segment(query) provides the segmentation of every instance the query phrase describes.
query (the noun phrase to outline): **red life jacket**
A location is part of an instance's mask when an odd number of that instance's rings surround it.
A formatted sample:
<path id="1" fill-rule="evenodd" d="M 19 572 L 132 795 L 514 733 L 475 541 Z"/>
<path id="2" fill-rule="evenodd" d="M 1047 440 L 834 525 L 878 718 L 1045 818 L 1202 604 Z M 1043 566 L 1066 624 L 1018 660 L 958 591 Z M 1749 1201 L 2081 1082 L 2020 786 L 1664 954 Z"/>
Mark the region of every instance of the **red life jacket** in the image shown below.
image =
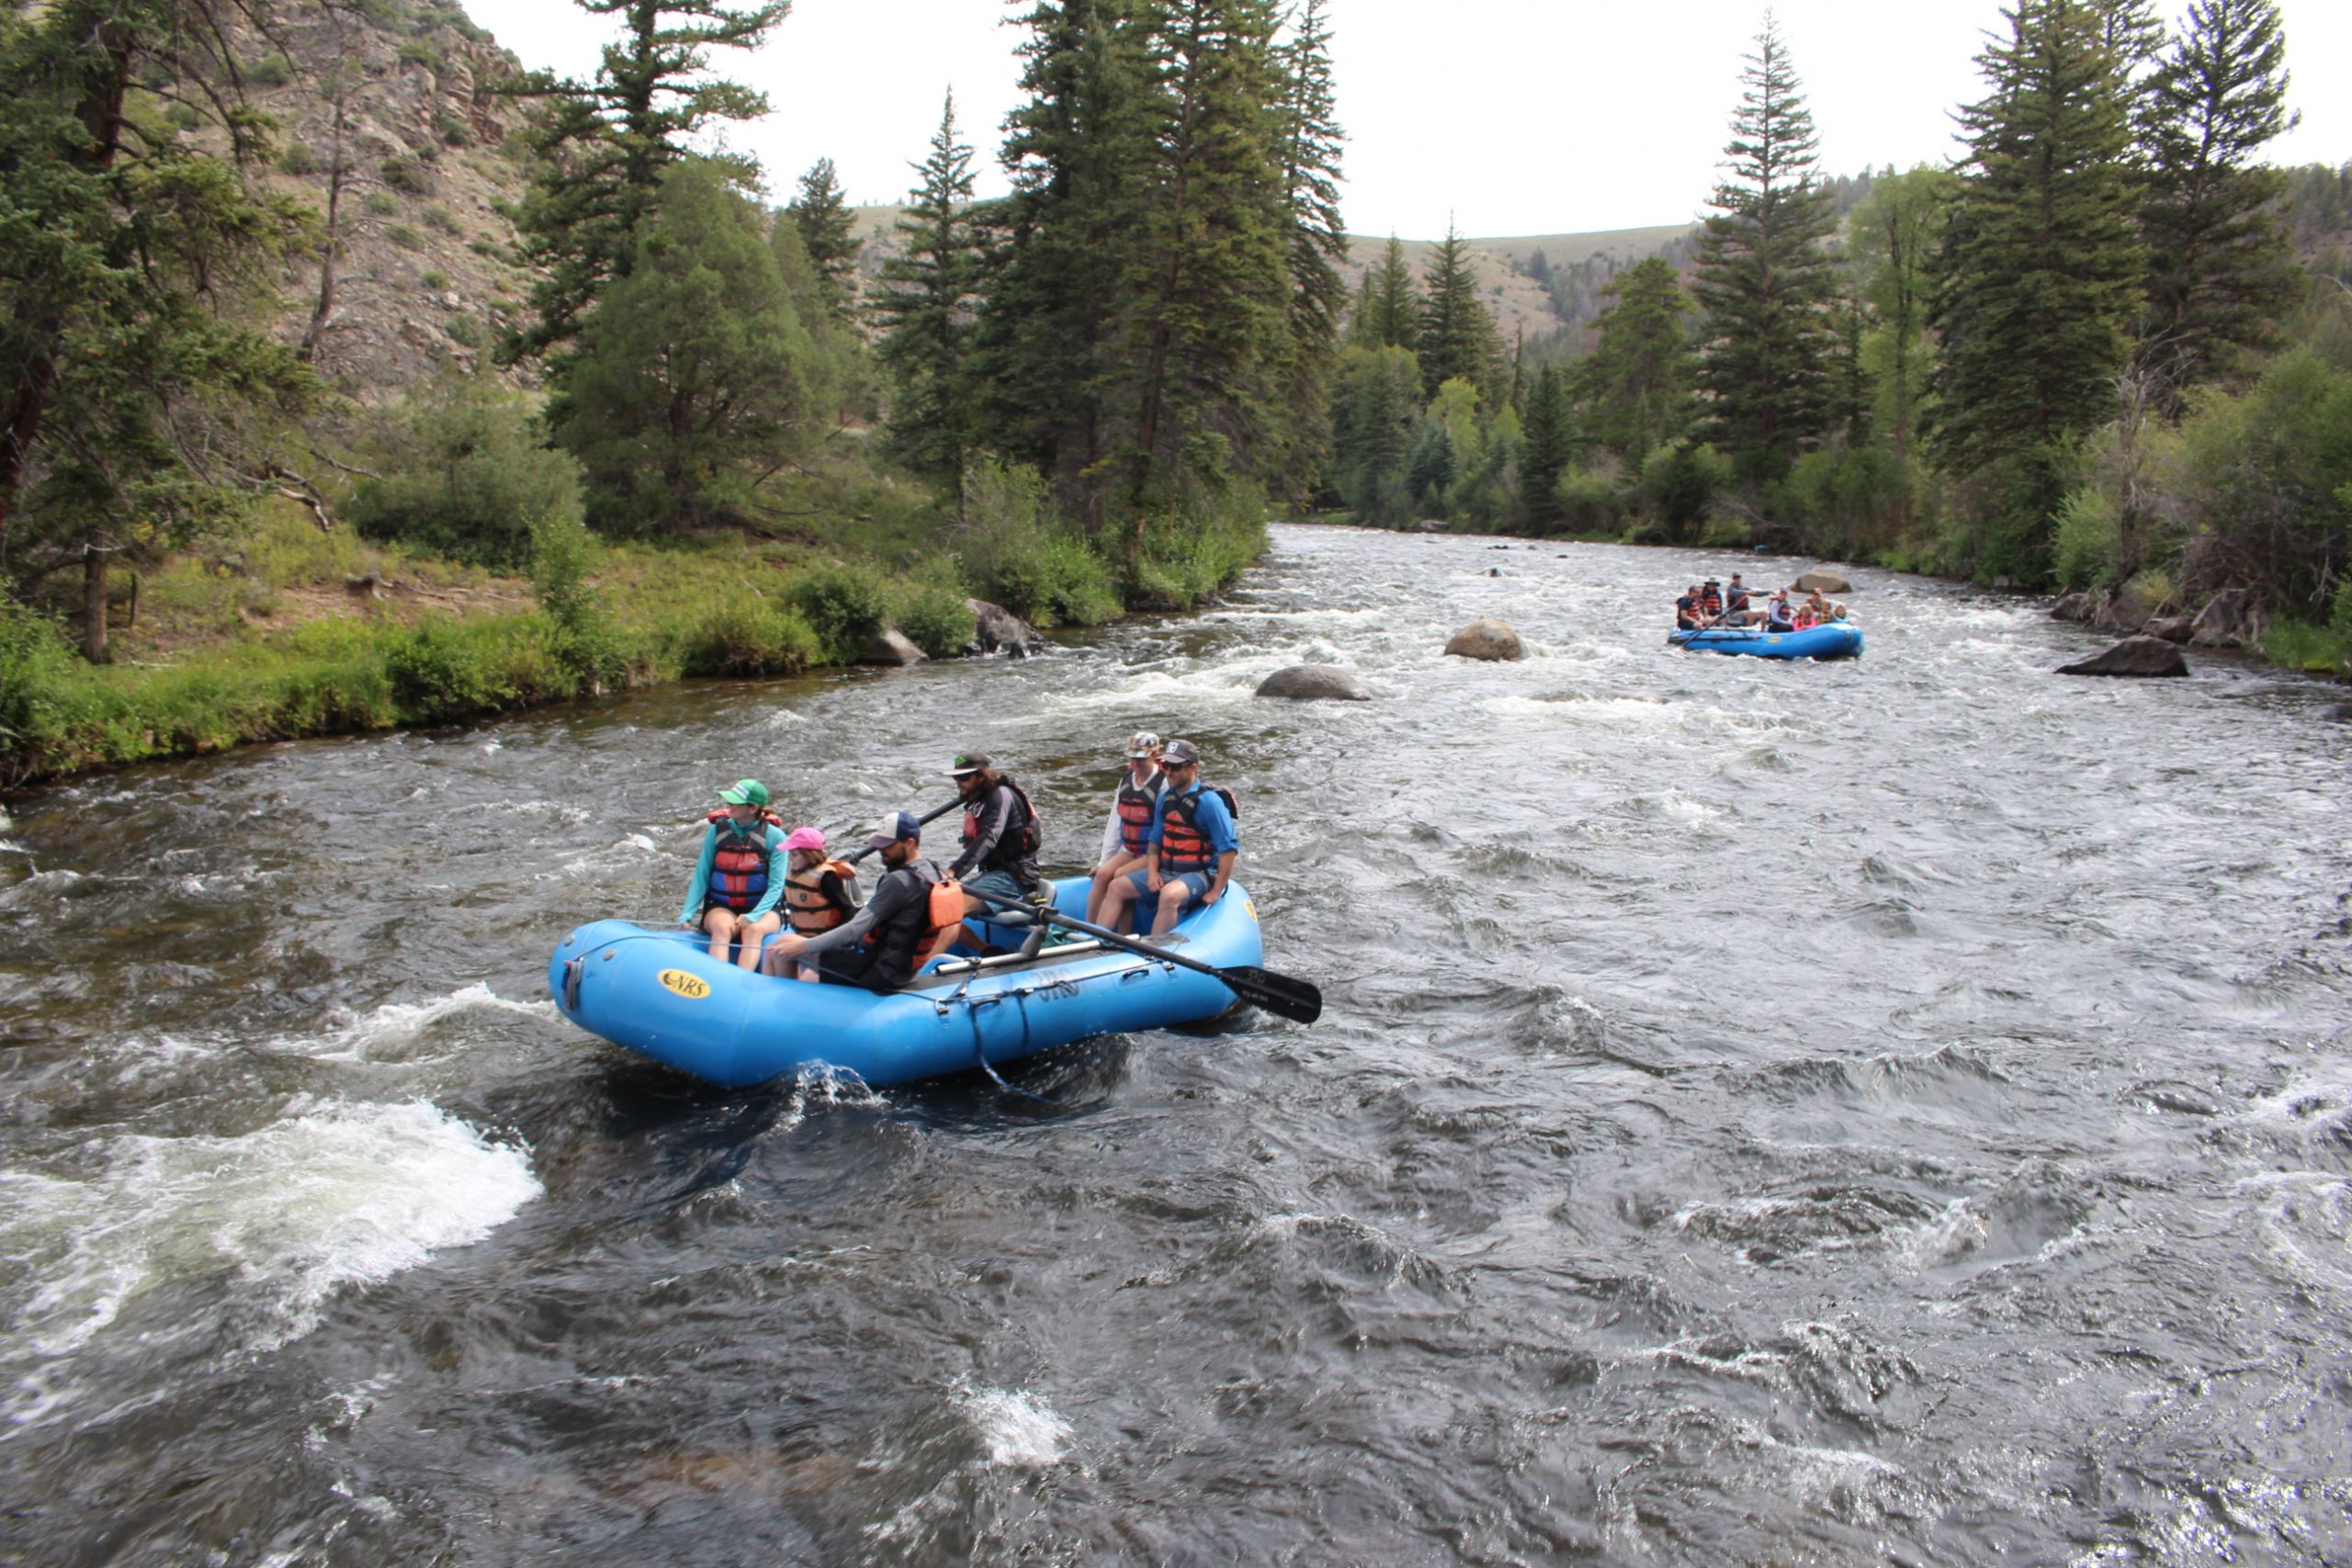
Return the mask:
<path id="1" fill-rule="evenodd" d="M 1168 875 L 1206 871 L 1215 865 L 1220 854 L 1198 825 L 1194 813 L 1203 787 L 1199 786 L 1182 796 L 1166 795 L 1161 824 L 1159 870 Z M 1238 803 L 1230 790 L 1216 785 L 1215 792 L 1226 804 L 1229 814 L 1238 821 Z"/>
<path id="2" fill-rule="evenodd" d="M 1702 588 L 1700 604 L 1702 614 L 1711 619 L 1723 613 L 1724 602 L 1719 591 L 1713 585 Z"/>
<path id="3" fill-rule="evenodd" d="M 1146 849 L 1149 829 L 1158 800 L 1161 776 L 1155 768 L 1150 781 L 1140 787 L 1134 784 L 1131 771 L 1123 772 L 1116 799 L 1122 849 L 1130 855 L 1141 855 Z"/>
<path id="4" fill-rule="evenodd" d="M 1010 814 L 992 852 L 972 869 L 975 874 L 1012 866 L 1035 855 L 1042 843 L 1042 831 L 1038 817 L 1024 790 L 1008 775 L 999 775 L 995 784 L 1012 791 L 1016 807 Z M 966 807 L 960 840 L 967 846 L 979 839 L 985 807 L 993 788 Z"/>
<path id="5" fill-rule="evenodd" d="M 732 814 L 724 809 L 714 811 L 706 818 L 718 833 L 707 894 L 708 902 L 722 905 L 737 913 L 746 913 L 757 906 L 766 892 L 772 843 L 767 829 L 784 830 L 782 819 L 773 810 L 763 808 L 747 833 L 734 831 Z"/>
<path id="6" fill-rule="evenodd" d="M 820 862 L 804 871 L 788 874 L 783 897 L 787 909 L 792 929 L 802 936 L 817 936 L 844 922 L 854 911 L 854 903 L 837 903 L 823 892 L 823 882 L 828 872 L 840 879 L 845 895 L 855 878 L 854 867 L 838 859 Z"/>

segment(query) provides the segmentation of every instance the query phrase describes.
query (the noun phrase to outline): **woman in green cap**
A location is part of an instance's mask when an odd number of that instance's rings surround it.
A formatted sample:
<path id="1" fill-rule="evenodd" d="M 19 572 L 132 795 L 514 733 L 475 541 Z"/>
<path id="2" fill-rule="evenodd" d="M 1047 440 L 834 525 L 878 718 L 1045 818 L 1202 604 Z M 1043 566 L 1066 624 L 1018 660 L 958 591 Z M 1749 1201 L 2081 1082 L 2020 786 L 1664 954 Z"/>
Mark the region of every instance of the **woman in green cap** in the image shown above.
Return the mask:
<path id="1" fill-rule="evenodd" d="M 718 794 L 724 807 L 710 813 L 699 859 L 682 910 L 682 923 L 708 932 L 710 956 L 724 963 L 730 944 L 741 943 L 737 961 L 745 969 L 757 969 L 763 942 L 782 926 L 776 908 L 786 887 L 789 862 L 783 821 L 769 807 L 769 794 L 760 781 L 745 779 Z"/>

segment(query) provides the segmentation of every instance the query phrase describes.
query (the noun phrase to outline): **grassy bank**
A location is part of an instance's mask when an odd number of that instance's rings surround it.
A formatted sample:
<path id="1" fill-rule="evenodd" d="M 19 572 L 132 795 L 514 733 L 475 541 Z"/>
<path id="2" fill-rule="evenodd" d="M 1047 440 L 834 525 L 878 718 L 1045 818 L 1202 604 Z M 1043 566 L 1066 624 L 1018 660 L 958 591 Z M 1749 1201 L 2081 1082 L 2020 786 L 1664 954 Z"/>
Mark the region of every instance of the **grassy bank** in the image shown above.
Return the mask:
<path id="1" fill-rule="evenodd" d="M 666 546 L 596 544 L 576 528 L 549 530 L 535 555 L 535 581 L 507 577 L 322 530 L 291 504 L 268 508 L 254 531 L 233 544 L 177 558 L 140 581 L 135 615 L 113 633 L 114 662 L 94 667 L 74 655 L 58 626 L 0 602 L 0 787 L 152 759 L 204 754 L 242 744 L 440 723 L 691 677 L 780 675 L 854 662 L 879 630 L 894 626 L 933 658 L 958 654 L 975 634 L 967 595 L 992 600 L 1042 626 L 1101 623 L 1134 607 L 1184 609 L 1230 581 L 1264 548 L 1263 521 L 1172 529 L 1131 572 L 1115 572 L 1078 541 L 1018 509 L 988 531 L 915 547 L 844 525 L 821 543 L 725 537 Z"/>

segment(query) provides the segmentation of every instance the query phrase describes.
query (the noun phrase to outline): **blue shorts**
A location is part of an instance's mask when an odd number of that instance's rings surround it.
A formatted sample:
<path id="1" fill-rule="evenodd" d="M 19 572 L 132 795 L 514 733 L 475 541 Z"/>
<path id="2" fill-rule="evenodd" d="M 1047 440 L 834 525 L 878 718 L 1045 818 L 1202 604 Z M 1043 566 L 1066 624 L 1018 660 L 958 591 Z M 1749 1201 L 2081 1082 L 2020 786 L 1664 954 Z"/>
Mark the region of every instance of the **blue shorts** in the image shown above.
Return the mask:
<path id="1" fill-rule="evenodd" d="M 1029 889 L 1009 870 L 1001 868 L 963 879 L 962 885 L 966 890 L 986 893 L 1006 899 L 1021 899 Z"/>
<path id="2" fill-rule="evenodd" d="M 1198 903 L 1204 895 L 1213 879 L 1210 874 L 1204 872 L 1162 874 L 1163 887 L 1170 884 L 1182 884 L 1188 891 L 1188 895 L 1181 908 L 1188 908 Z M 1136 890 L 1139 900 L 1152 900 L 1158 897 L 1148 887 L 1148 871 L 1137 871 L 1127 878 Z"/>

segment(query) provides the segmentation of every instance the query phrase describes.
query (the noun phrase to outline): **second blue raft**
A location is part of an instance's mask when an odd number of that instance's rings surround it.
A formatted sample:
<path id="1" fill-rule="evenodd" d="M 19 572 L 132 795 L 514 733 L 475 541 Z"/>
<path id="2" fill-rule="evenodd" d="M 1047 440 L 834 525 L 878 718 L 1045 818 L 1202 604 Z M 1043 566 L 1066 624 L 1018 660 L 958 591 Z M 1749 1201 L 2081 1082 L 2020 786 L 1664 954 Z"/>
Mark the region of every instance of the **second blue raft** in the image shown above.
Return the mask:
<path id="1" fill-rule="evenodd" d="M 707 940 L 680 927 L 659 928 L 609 919 L 578 928 L 555 950 L 548 970 L 549 987 L 567 1019 L 608 1041 L 716 1085 L 741 1087 L 807 1069 L 833 1067 L 879 1087 L 1003 1063 L 1095 1035 L 1208 1020 L 1236 1005 L 1236 995 L 1214 976 L 1129 951 L 1081 940 L 1044 950 L 1035 959 L 978 963 L 959 951 L 933 963 L 904 990 L 879 995 L 856 987 L 775 979 L 708 956 Z M 1215 906 L 1189 912 L 1176 930 L 1185 940 L 1170 951 L 1219 967 L 1261 964 L 1264 951 L 1257 913 L 1246 888 L 1234 882 Z M 1081 916 L 1091 884 L 1080 876 L 1057 885 L 1056 908 Z M 986 926 L 992 943 L 1017 946 L 1022 931 Z"/>

